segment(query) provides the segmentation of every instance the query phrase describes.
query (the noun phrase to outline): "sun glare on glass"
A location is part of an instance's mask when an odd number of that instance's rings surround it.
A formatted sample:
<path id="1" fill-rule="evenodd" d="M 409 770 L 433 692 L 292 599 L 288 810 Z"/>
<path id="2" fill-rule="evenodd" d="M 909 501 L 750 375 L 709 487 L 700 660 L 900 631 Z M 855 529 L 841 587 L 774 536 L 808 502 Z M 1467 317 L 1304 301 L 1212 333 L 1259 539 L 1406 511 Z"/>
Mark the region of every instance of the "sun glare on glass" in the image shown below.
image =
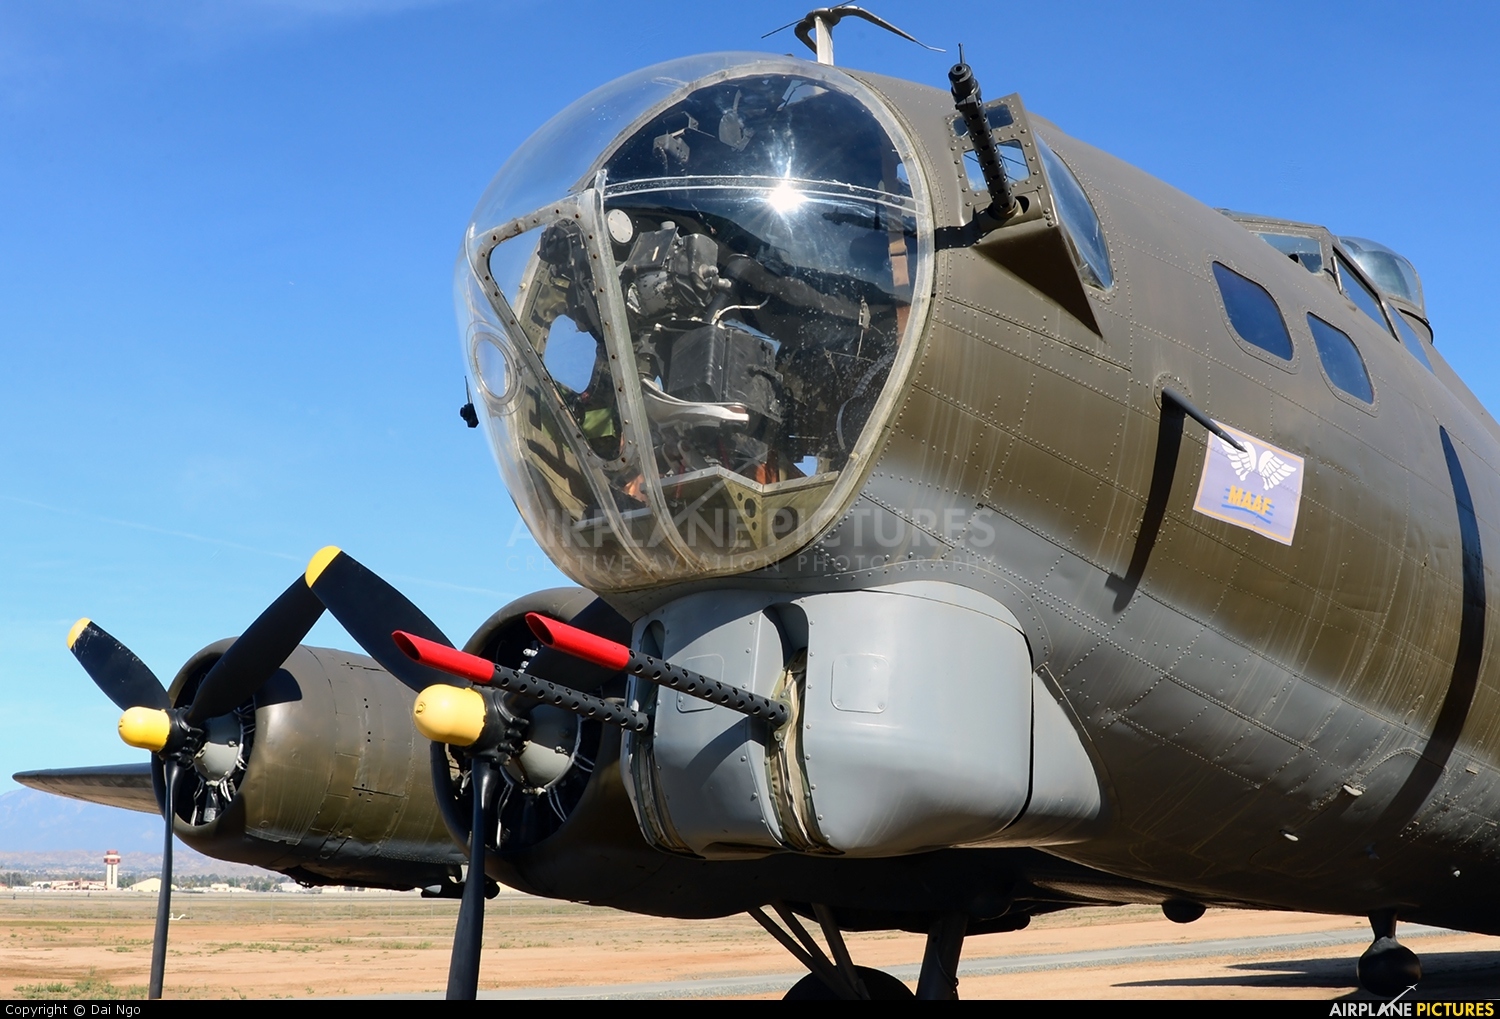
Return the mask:
<path id="1" fill-rule="evenodd" d="M 786 183 L 781 183 L 767 194 L 767 202 L 777 213 L 786 214 L 794 211 L 802 205 L 806 199 L 802 193 Z"/>

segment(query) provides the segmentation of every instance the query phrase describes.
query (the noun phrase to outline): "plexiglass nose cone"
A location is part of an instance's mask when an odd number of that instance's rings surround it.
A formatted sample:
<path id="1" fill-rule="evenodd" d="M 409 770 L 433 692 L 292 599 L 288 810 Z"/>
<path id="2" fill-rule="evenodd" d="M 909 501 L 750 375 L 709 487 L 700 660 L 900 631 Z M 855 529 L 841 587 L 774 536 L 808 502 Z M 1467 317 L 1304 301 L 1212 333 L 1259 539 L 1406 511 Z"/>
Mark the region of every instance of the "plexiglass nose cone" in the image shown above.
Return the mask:
<path id="1" fill-rule="evenodd" d="M 759 569 L 798 550 L 833 520 L 852 499 L 880 422 L 890 413 L 922 323 L 931 270 L 931 233 L 921 173 L 903 131 L 871 89 L 835 67 L 758 56 L 718 63 L 708 75 L 656 74 L 643 92 L 611 86 L 560 115 L 511 158 L 476 216 L 459 270 L 460 315 L 469 366 L 488 416 L 497 460 L 531 530 L 561 568 L 593 590 L 613 590 Z M 555 197 L 502 223 L 491 217 L 536 183 L 537 167 L 570 165 L 579 138 L 596 137 L 609 120 L 617 126 L 581 177 L 555 180 Z"/>

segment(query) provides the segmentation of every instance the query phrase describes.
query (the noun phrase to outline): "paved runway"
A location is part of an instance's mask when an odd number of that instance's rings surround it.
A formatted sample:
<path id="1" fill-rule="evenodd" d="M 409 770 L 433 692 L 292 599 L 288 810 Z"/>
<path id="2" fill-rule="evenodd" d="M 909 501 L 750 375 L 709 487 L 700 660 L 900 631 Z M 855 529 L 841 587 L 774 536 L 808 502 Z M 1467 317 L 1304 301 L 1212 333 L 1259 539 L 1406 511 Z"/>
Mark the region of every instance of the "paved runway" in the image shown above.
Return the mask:
<path id="1" fill-rule="evenodd" d="M 1161 977 L 1114 986 L 1144 991 L 1146 997 L 1278 997 L 1276 989 L 1305 992 L 1326 989 L 1332 997 L 1351 990 L 1353 961 L 1369 942 L 1367 931 L 1355 930 L 1133 945 L 1118 948 L 969 959 L 960 963 L 961 989 L 979 984 L 978 978 L 1049 971 L 1129 968 L 1135 965 L 1224 960 L 1231 975 Z M 535 987 L 480 992 L 481 999 L 673 999 L 778 996 L 805 974 L 799 970 L 756 975 L 662 982 Z M 1500 989 L 1500 945 L 1496 951 L 1424 952 L 1424 946 L 1435 947 L 1443 941 L 1474 937 L 1437 928 L 1404 924 L 1400 938 L 1423 957 L 1424 980 L 1412 998 L 1463 999 L 1493 997 Z M 918 965 L 890 966 L 887 971 L 910 984 L 916 983 Z M 1328 958 L 1329 949 L 1348 949 Z M 1189 989 L 1199 990 L 1196 994 L 1173 993 Z"/>

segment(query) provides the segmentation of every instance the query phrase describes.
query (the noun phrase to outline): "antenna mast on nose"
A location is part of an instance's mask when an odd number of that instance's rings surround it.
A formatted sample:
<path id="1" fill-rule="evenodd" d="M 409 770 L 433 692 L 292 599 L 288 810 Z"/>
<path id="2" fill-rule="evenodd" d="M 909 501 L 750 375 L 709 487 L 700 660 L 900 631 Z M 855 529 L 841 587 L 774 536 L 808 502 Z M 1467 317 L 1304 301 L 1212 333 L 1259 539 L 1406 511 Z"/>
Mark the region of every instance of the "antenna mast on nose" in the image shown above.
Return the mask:
<path id="1" fill-rule="evenodd" d="M 907 33 L 881 18 L 853 4 L 847 3 L 829 7 L 812 10 L 799 21 L 787 24 L 761 37 L 766 38 L 793 26 L 796 35 L 815 55 L 818 63 L 834 65 L 832 30 L 845 17 L 851 16 L 864 20 L 933 52 L 945 52 L 944 50 L 926 45 Z"/>

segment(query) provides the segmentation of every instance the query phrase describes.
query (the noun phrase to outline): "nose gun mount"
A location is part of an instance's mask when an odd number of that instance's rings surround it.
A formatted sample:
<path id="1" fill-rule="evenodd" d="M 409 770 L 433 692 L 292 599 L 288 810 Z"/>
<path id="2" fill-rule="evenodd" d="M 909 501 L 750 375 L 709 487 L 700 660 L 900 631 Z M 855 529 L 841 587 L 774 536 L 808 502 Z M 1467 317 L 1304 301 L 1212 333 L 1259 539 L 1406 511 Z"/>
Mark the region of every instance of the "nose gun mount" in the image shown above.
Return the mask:
<path id="1" fill-rule="evenodd" d="M 970 66 L 964 61 L 960 49 L 960 61 L 949 70 L 950 87 L 956 109 L 965 124 L 984 180 L 992 200 L 990 206 L 976 217 L 975 226 L 983 232 L 999 227 L 1017 211 L 1019 206 L 1008 181 L 988 120 L 979 83 Z"/>

